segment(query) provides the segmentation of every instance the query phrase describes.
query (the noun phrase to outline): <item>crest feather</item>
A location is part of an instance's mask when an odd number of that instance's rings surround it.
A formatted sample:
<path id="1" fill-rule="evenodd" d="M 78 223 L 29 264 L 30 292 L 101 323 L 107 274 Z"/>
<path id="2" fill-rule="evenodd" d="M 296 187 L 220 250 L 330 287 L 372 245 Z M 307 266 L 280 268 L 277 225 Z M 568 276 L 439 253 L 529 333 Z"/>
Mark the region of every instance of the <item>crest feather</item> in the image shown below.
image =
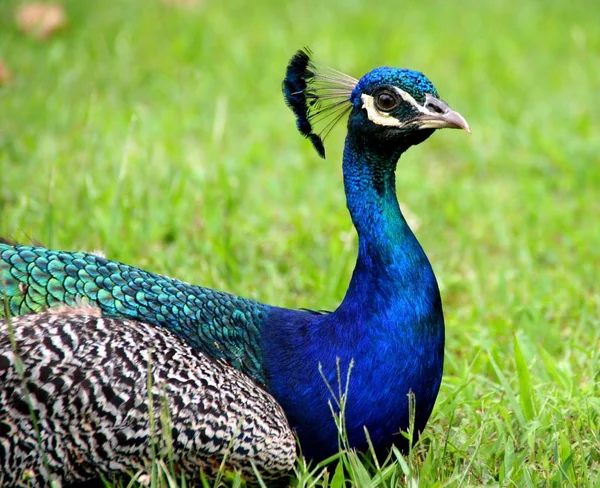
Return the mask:
<path id="1" fill-rule="evenodd" d="M 325 159 L 324 140 L 335 125 L 351 109 L 350 96 L 358 81 L 352 77 L 333 69 L 315 64 L 311 59 L 312 52 L 306 48 L 297 52 L 291 59 L 288 65 L 282 87 L 285 100 L 295 115 L 297 127 L 301 134 L 310 140 L 320 156 Z M 321 127 L 318 133 L 314 128 L 317 124 Z"/>

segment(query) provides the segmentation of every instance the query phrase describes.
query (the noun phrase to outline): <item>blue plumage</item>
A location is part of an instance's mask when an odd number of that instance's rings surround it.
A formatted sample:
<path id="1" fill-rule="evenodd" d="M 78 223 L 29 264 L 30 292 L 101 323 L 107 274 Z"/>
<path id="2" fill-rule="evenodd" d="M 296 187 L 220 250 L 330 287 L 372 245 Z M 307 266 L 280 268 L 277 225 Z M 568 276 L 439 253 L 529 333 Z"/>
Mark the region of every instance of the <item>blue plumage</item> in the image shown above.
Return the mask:
<path id="1" fill-rule="evenodd" d="M 318 369 L 318 363 L 334 391 L 338 392 L 337 360 L 344 380 L 352 362 L 346 410 L 346 427 L 351 446 L 363 450 L 368 448 L 364 432 L 366 426 L 377 451 L 384 451 L 393 443 L 404 450 L 409 442 L 398 432 L 409 428 L 409 391 L 416 399 L 415 430 L 421 433 L 429 417 L 439 389 L 443 369 L 444 323 L 441 301 L 436 280 L 427 257 L 403 217 L 396 198 L 394 173 L 398 159 L 405 150 L 429 137 L 434 130 L 418 127 L 419 120 L 426 117 L 407 102 L 399 99 L 393 113 L 402 115 L 396 126 L 382 115 L 389 125 L 383 126 L 371 121 L 364 106 L 369 99 L 362 97 L 375 95 L 382 89 L 400 88 L 422 104 L 428 94 L 437 98 L 437 92 L 429 80 L 421 73 L 384 67 L 373 70 L 358 81 L 346 99 L 351 108 L 343 162 L 344 180 L 348 207 L 359 237 L 359 250 L 356 266 L 346 295 L 339 308 L 330 314 L 308 317 L 282 310 L 268 318 L 263 335 L 265 369 L 278 371 L 269 375 L 269 388 L 281 404 L 298 432 L 303 450 L 316 458 L 321 459 L 336 452 L 338 443 L 329 405 L 331 395 Z M 303 123 L 310 117 L 311 106 L 306 102 L 299 110 L 300 101 L 297 94 L 292 110 Z M 291 62 L 306 61 L 306 56 L 298 55 Z M 413 122 L 402 127 L 410 118 Z"/>
<path id="2" fill-rule="evenodd" d="M 407 69 L 399 69 L 387 67 L 380 67 L 374 69 L 360 79 L 351 94 L 351 102 L 355 105 L 360 104 L 360 95 L 367 92 L 371 87 L 385 85 L 394 85 L 402 87 L 405 91 L 409 92 L 417 101 L 423 103 L 425 94 L 429 93 L 438 98 L 437 91 L 429 79 L 427 79 L 423 73 Z"/>
<path id="3" fill-rule="evenodd" d="M 166 327 L 179 334 L 194 347 L 210 355 L 221 357 L 265 386 L 283 408 L 300 439 L 302 450 L 309 459 L 320 460 L 338 451 L 338 435 L 329 404 L 336 404 L 329 388 L 345 390 L 346 374 L 354 364 L 349 378 L 345 422 L 351 447 L 366 450 L 365 426 L 378 453 L 384 453 L 392 444 L 406 450 L 409 441 L 398 432 L 409 429 L 409 393 L 416 397 L 415 428 L 417 435 L 425 426 L 434 405 L 442 377 L 444 342 L 444 320 L 437 282 L 428 259 L 402 215 L 395 192 L 395 171 L 398 159 L 409 148 L 424 141 L 438 128 L 469 128 L 465 120 L 441 101 L 431 82 L 420 72 L 383 67 L 373 70 L 358 80 L 333 70 L 314 65 L 307 51 L 299 51 L 290 61 L 283 84 L 284 99 L 296 116 L 298 129 L 324 158 L 323 140 L 334 125 L 349 112 L 343 163 L 344 184 L 349 212 L 358 234 L 358 258 L 345 298 L 335 311 L 327 313 L 283 309 L 193 286 L 116 263 L 80 254 L 75 259 L 69 254 L 0 244 L 0 298 L 20 314 L 61 300 L 74 301 L 82 299 L 97 302 L 106 315 L 125 316 Z"/>

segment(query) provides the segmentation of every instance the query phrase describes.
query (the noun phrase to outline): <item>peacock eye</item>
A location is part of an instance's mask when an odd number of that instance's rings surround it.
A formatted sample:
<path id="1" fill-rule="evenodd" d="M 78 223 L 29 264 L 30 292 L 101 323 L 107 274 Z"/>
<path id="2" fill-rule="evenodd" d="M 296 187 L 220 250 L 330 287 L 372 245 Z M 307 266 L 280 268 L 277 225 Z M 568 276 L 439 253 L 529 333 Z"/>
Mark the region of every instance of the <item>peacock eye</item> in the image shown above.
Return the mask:
<path id="1" fill-rule="evenodd" d="M 388 112 L 394 109 L 399 105 L 400 101 L 398 97 L 388 91 L 382 91 L 375 96 L 375 104 L 377 109 L 384 112 Z"/>

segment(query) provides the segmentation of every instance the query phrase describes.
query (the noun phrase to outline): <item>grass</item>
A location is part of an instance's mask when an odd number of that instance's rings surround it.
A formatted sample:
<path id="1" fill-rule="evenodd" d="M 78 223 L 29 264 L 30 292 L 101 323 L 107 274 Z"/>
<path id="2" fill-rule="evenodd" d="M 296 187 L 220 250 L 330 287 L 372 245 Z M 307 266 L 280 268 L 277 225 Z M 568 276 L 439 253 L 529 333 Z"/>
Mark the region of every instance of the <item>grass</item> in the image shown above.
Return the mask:
<path id="1" fill-rule="evenodd" d="M 357 77 L 381 63 L 423 70 L 433 81 L 444 98 L 470 121 L 473 136 L 444 130 L 402 158 L 398 172 L 398 198 L 422 221 L 417 234 L 439 277 L 447 320 L 446 366 L 442 390 L 422 443 L 407 459 L 397 457 L 380 470 L 350 453 L 334 472 L 312 474 L 298 462 L 298 486 L 344 486 L 345 479 L 358 486 L 600 486 L 600 176 L 600 90 L 600 38 L 593 0 L 558 1 L 364 2 L 324 3 L 316 0 L 203 2 L 192 11 L 149 0 L 98 2 L 64 1 L 70 22 L 64 32 L 43 43 L 21 34 L 12 23 L 16 0 L 0 3 L 0 57 L 14 73 L 13 84 L 0 88 L 0 234 L 64 249 L 102 249 L 109 257 L 191 282 L 290 307 L 334 308 L 343 295 L 352 269 L 356 243 L 345 205 L 339 172 L 344 129 L 337 128 L 327 141 L 328 159 L 323 162 L 295 131 L 293 117 L 281 100 L 280 83 L 287 60 L 296 49 L 308 44 L 322 61 Z"/>

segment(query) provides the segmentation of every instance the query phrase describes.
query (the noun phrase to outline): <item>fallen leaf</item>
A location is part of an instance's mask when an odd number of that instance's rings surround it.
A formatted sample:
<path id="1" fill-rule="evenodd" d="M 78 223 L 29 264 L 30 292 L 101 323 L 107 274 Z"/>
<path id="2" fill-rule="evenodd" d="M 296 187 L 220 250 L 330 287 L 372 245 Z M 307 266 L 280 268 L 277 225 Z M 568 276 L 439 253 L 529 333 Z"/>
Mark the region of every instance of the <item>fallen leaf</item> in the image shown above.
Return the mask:
<path id="1" fill-rule="evenodd" d="M 162 4 L 169 6 L 186 8 L 193 9 L 198 7 L 202 4 L 200 0 L 162 0 Z"/>
<path id="2" fill-rule="evenodd" d="M 1 60 L 0 61 L 0 86 L 11 84 L 13 77 L 12 73 L 5 63 Z"/>
<path id="3" fill-rule="evenodd" d="M 40 40 L 44 40 L 48 38 L 66 25 L 66 14 L 64 9 L 61 5 L 52 3 L 32 3 L 21 6 L 16 13 L 16 23 L 20 30 L 27 34 Z"/>

